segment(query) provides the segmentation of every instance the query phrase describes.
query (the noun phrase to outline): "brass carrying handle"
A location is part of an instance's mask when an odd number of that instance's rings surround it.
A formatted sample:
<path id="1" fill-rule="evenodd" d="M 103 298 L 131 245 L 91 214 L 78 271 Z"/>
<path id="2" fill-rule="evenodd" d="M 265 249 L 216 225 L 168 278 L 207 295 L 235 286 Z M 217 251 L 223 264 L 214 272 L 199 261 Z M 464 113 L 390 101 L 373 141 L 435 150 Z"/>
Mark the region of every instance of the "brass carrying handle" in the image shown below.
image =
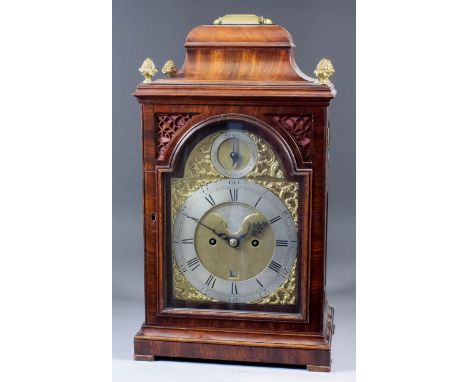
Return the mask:
<path id="1" fill-rule="evenodd" d="M 214 20 L 213 24 L 218 25 L 269 25 L 273 24 L 272 20 L 268 18 L 264 18 L 263 16 L 259 16 L 252 14 L 228 14 L 218 18 Z"/>

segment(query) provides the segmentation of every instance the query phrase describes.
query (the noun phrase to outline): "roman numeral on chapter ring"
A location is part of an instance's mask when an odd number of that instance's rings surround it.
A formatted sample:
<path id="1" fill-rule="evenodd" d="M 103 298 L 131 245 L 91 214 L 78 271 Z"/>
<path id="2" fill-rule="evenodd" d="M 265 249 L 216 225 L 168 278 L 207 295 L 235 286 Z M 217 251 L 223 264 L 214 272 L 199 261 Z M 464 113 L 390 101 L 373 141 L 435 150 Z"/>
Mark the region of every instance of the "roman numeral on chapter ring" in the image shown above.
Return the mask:
<path id="1" fill-rule="evenodd" d="M 214 205 L 216 204 L 211 194 L 208 194 L 207 198 L 206 196 L 205 198 L 208 203 L 212 206 L 216 206 Z"/>
<path id="2" fill-rule="evenodd" d="M 288 240 L 276 240 L 276 246 L 283 247 L 287 247 L 289 242 Z"/>
<path id="3" fill-rule="evenodd" d="M 184 214 L 186 217 L 198 223 L 199 221 L 199 219 L 188 215 Z"/>
<path id="4" fill-rule="evenodd" d="M 273 218 L 268 222 L 271 224 L 273 224 L 281 219 L 281 217 L 279 216 L 277 216 Z"/>
<path id="5" fill-rule="evenodd" d="M 200 266 L 200 261 L 197 256 L 193 258 L 187 261 L 187 265 L 188 265 L 190 269 L 191 267 L 191 271 L 193 271 Z"/>
<path id="6" fill-rule="evenodd" d="M 282 266 L 278 263 L 274 261 L 273 261 L 269 264 L 268 268 L 276 272 L 277 274 L 280 271 L 281 267 Z"/>
<path id="7" fill-rule="evenodd" d="M 212 288 L 214 287 L 216 280 L 216 278 L 212 275 L 211 274 L 207 280 L 206 280 L 205 284 L 211 287 Z"/>
<path id="8" fill-rule="evenodd" d="M 194 239 L 192 238 L 185 238 L 187 239 L 182 239 L 181 242 L 183 244 L 194 244 Z"/>
<path id="9" fill-rule="evenodd" d="M 236 283 L 232 283 L 231 286 L 231 294 L 238 294 L 237 286 Z"/>
<path id="10" fill-rule="evenodd" d="M 238 199 L 239 190 L 235 188 L 233 189 L 229 189 L 229 190 L 231 201 L 235 202 L 239 200 Z"/>

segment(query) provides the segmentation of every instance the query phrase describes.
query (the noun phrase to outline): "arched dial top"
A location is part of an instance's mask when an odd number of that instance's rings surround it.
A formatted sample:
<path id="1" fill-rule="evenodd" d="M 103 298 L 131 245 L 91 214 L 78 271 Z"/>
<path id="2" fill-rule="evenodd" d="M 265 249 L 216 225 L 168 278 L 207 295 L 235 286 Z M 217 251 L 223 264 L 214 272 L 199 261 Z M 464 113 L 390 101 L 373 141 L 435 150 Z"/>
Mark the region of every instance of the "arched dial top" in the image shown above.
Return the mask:
<path id="1" fill-rule="evenodd" d="M 184 167 L 184 178 L 220 178 L 224 177 L 231 178 L 245 177 L 252 178 L 273 178 L 284 181 L 284 167 L 272 147 L 255 134 L 245 128 L 250 125 L 231 120 L 225 128 L 208 135 L 195 145 L 187 157 Z"/>
<path id="2" fill-rule="evenodd" d="M 247 303 L 266 296 L 280 286 L 288 276 L 295 262 L 297 251 L 297 230 L 293 219 L 288 209 L 278 197 L 267 189 L 252 181 L 241 179 L 216 181 L 200 188 L 185 201 L 175 218 L 173 233 L 173 249 L 177 266 L 191 285 L 205 295 L 218 301 L 237 303 Z"/>
<path id="3" fill-rule="evenodd" d="M 278 234 L 282 221 L 269 221 L 276 216 L 290 214 L 294 230 L 282 229 L 281 232 L 296 232 L 298 222 L 299 182 L 285 179 L 283 165 L 276 150 L 262 137 L 254 133 L 255 127 L 245 121 L 236 119 L 225 119 L 218 124 L 211 125 L 211 132 L 195 141 L 183 164 L 183 176 L 171 178 L 171 241 L 187 240 L 171 244 L 173 259 L 172 295 L 176 300 L 189 301 L 239 302 L 249 304 L 295 305 L 297 293 L 297 249 L 293 249 L 297 239 L 285 239 Z M 250 279 L 260 289 L 241 300 L 237 297 L 216 296 L 205 284 L 210 276 L 215 288 L 222 286 L 222 280 L 229 281 L 233 291 Z M 284 265 L 282 276 L 273 283 L 268 282 L 269 287 L 257 276 L 270 266 L 270 272 L 278 267 Z M 277 249 L 291 242 L 292 265 L 275 260 Z M 205 193 L 220 182 L 238 182 L 247 192 L 243 193 L 234 186 L 229 194 L 229 189 Z M 186 267 L 193 264 L 196 272 L 205 270 L 206 279 L 198 278 L 198 284 Z M 180 228 L 196 221 L 190 218 L 198 219 L 192 233 L 181 237 Z M 263 193 L 272 196 L 264 200 L 276 201 L 273 207 L 267 204 L 255 204 Z M 186 264 L 181 256 L 183 250 L 190 250 L 198 257 L 185 258 Z M 186 211 L 189 206 L 197 211 L 188 217 L 180 213 Z M 249 195 L 258 195 L 256 200 L 248 202 L 241 199 Z M 275 210 L 279 211 L 274 217 L 269 215 Z"/>

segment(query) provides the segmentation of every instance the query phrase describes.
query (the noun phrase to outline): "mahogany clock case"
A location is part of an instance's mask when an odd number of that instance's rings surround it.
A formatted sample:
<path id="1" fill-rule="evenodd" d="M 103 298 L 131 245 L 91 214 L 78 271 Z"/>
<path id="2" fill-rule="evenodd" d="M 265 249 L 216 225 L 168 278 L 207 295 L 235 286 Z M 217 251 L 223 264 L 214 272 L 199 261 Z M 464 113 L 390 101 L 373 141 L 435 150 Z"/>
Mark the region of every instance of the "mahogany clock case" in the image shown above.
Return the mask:
<path id="1" fill-rule="evenodd" d="M 312 102 L 304 99 L 297 101 L 287 97 L 283 98 L 276 96 L 269 99 L 257 96 L 245 97 L 242 100 L 214 97 L 210 99 L 206 97 L 192 97 L 184 97 L 183 102 L 179 99 L 171 99 L 167 97 L 156 97 L 151 101 L 148 99 L 143 102 L 140 110 L 149 123 L 147 127 L 145 125 L 145 133 L 154 137 L 156 126 L 155 113 L 180 115 L 193 114 L 189 122 L 186 126 L 187 129 L 202 123 L 204 128 L 209 128 L 210 124 L 220 115 L 225 114 L 229 114 L 237 116 L 247 116 L 258 123 L 259 126 L 266 125 L 273 129 L 278 128 L 280 136 L 283 133 L 279 127 L 271 120 L 270 115 L 277 113 L 280 114 L 297 114 L 298 110 L 297 107 L 302 108 L 301 112 L 313 114 L 315 122 L 319 125 L 323 123 L 324 131 L 314 130 L 314 150 L 317 148 L 325 147 L 326 132 L 325 130 L 327 117 L 326 108 L 328 102 L 324 100 Z M 158 316 L 157 308 L 148 310 L 145 320 L 148 325 L 144 329 L 148 334 L 155 322 L 161 323 L 168 322 L 180 322 L 172 327 L 176 328 L 179 327 L 189 327 L 193 329 L 183 334 L 187 336 L 184 343 L 180 343 L 165 341 L 154 342 L 149 348 L 144 348 L 143 343 L 139 349 L 139 355 L 143 357 L 152 353 L 166 354 L 170 356 L 177 356 L 196 357 L 216 359 L 216 355 L 221 353 L 225 355 L 225 359 L 237 360 L 265 360 L 270 359 L 270 362 L 308 364 L 318 363 L 317 361 L 300 359 L 299 352 L 295 355 L 291 355 L 287 356 L 288 352 L 282 352 L 284 356 L 277 356 L 278 352 L 274 352 L 272 347 L 269 351 L 266 346 L 258 347 L 252 352 L 238 344 L 244 341 L 240 332 L 235 331 L 230 338 L 219 336 L 222 330 L 225 334 L 224 328 L 229 329 L 232 333 L 232 321 L 224 322 L 220 319 L 211 319 L 210 322 L 214 322 L 214 326 L 210 329 L 206 327 L 207 320 L 201 320 L 195 314 L 192 318 L 184 317 L 172 317 L 169 315 Z M 290 333 L 298 333 L 303 328 L 307 330 L 313 327 L 323 334 L 323 325 L 328 319 L 328 311 L 322 307 L 323 315 L 321 318 L 310 306 L 307 324 L 301 323 L 302 317 L 296 322 L 284 321 L 280 319 L 276 321 L 270 319 L 269 323 L 253 320 L 245 317 L 237 319 L 236 323 L 236 327 L 246 332 L 253 331 L 257 334 L 257 342 L 266 344 L 270 341 L 268 332 L 272 332 L 270 328 L 275 327 L 274 331 L 281 330 L 288 332 L 287 327 L 292 328 Z M 142 57 L 141 54 L 152 54 L 158 59 L 160 64 L 163 59 L 158 52 L 159 48 L 155 50 L 154 42 L 158 40 L 158 36 L 153 36 L 151 45 L 141 49 L 140 54 L 136 53 L 135 56 Z M 182 160 L 184 155 L 182 151 L 187 150 L 190 145 L 190 139 L 194 145 L 197 136 L 195 131 L 193 134 L 187 135 L 187 146 L 177 146 L 182 150 L 180 156 L 175 155 L 176 151 L 172 145 L 169 149 L 174 151 L 168 151 L 169 157 L 174 154 L 175 160 Z M 288 155 L 292 155 L 296 157 L 298 163 L 301 165 L 301 156 L 294 147 L 292 143 L 290 152 L 279 150 L 277 151 L 286 158 L 282 161 L 287 165 L 290 161 Z M 145 149 L 145 163 L 150 167 L 156 164 L 156 148 L 153 146 L 154 154 Z M 196 339 L 207 335 L 213 337 L 213 342 L 209 344 L 200 345 Z M 275 145 L 275 142 L 290 139 L 286 136 L 279 139 L 271 134 L 265 136 L 270 144 Z M 298 306 L 288 312 L 273 312 L 277 314 L 303 315 Z M 133 112 L 133 117 L 124 116 L 123 120 L 125 125 L 131 123 L 134 125 L 137 118 Z M 136 259 L 131 255 L 132 262 L 129 262 L 128 251 L 125 255 L 126 267 L 133 268 L 137 263 L 133 262 Z M 175 307 L 174 303 L 165 299 L 168 295 L 164 292 L 162 295 L 161 303 L 169 307 Z M 320 187 L 320 181 L 315 182 L 315 174 L 320 175 L 320 166 L 314 170 L 314 187 Z M 311 50 L 320 55 L 319 48 L 314 47 L 305 49 L 303 43 L 301 46 L 301 51 Z M 333 114 L 332 129 L 339 124 L 337 121 L 342 118 Z M 158 216 L 155 223 L 145 214 L 145 224 L 159 224 Z M 132 214 L 139 211 L 134 210 L 135 202 L 130 203 L 126 202 L 130 206 L 134 208 L 127 208 Z M 326 282 L 319 277 L 314 286 L 319 290 L 320 288 L 319 284 Z M 147 185 L 156 187 L 157 182 L 147 178 Z M 297 34 L 294 30 L 294 26 L 286 24 L 293 36 Z M 182 334 L 174 328 L 174 331 L 170 336 L 174 338 Z M 152 286 L 147 283 L 146 288 L 157 290 L 157 285 Z M 309 297 L 312 301 L 314 298 L 314 288 L 312 288 Z M 325 304 L 325 300 L 321 297 L 315 296 L 316 303 L 320 300 Z M 224 345 L 220 348 L 216 348 L 215 341 L 219 344 L 229 344 L 229 346 Z M 131 86 L 139 80 L 134 78 L 132 84 L 129 80 L 127 85 Z M 167 167 L 168 160 L 157 163 Z M 313 63 L 318 61 L 313 59 L 311 63 L 312 68 L 307 70 L 310 74 L 312 71 Z M 156 174 L 146 173 L 148 178 L 152 177 L 156 178 Z M 261 310 L 257 309 L 251 314 L 261 314 Z M 175 57 L 177 63 L 182 63 L 181 58 Z M 279 21 L 278 16 L 275 17 L 269 14 L 275 21 Z M 194 24 L 187 25 L 184 30 L 188 30 Z M 153 298 L 156 300 L 156 296 L 149 293 L 150 299 Z M 205 326 L 200 326 L 200 321 L 205 321 Z M 203 21 L 206 21 L 206 16 L 198 18 Z M 136 67 L 142 62 L 138 62 L 131 65 Z M 210 310 L 214 310 L 219 309 L 219 307 L 213 306 Z M 304 298 L 303 294 L 299 294 L 298 299 Z M 177 138 L 185 134 L 181 131 Z M 325 263 L 317 268 L 325 268 Z M 343 96 L 343 89 L 339 99 L 341 100 Z M 168 53 L 168 58 L 174 53 Z M 320 155 L 315 152 L 310 151 L 315 155 Z M 326 204 L 322 199 L 324 209 Z M 118 242 L 119 238 L 115 236 L 115 240 Z M 117 251 L 119 245 L 114 245 Z M 164 264 L 158 264 L 158 266 L 164 267 Z M 129 147 L 126 152 L 128 153 L 131 151 Z M 134 184 L 138 185 L 138 178 Z M 181 50 L 179 46 L 175 51 Z M 126 156 L 125 152 L 120 156 Z M 296 349 L 300 349 L 297 343 Z M 136 274 L 140 272 L 131 271 Z M 220 332 L 217 327 L 222 328 Z M 116 121 L 119 125 L 122 122 Z M 117 110 L 116 114 L 121 114 Z M 132 155 L 138 153 L 134 151 Z M 318 198 L 313 202 L 318 202 Z M 232 314 L 237 313 L 232 310 Z M 242 313 L 243 309 L 238 310 Z M 326 361 L 321 364 L 325 365 Z M 333 53 L 329 55 L 333 57 Z M 161 269 L 166 272 L 164 268 Z"/>
<path id="2" fill-rule="evenodd" d="M 296 147 L 290 135 L 280 128 L 273 134 L 271 115 L 298 115 L 298 102 L 294 101 L 294 106 L 285 106 L 290 100 L 267 101 L 249 98 L 241 101 L 247 105 L 239 104 L 239 100 L 233 101 L 224 100 L 221 105 L 216 105 L 217 100 L 210 100 L 214 104 L 200 105 L 200 100 L 185 105 L 175 104 L 143 104 L 145 155 L 145 226 L 146 248 L 145 271 L 146 289 L 146 314 L 145 323 L 135 339 L 135 358 L 149 354 L 171 356 L 203 358 L 210 357 L 219 358 L 219 354 L 224 354 L 225 359 L 244 361 L 263 358 L 266 362 L 293 363 L 329 367 L 329 357 L 331 334 L 333 327 L 333 311 L 327 307 L 323 292 L 325 281 L 326 199 L 326 187 L 325 183 L 327 138 L 327 118 L 326 103 L 304 102 L 299 114 L 314 115 L 314 129 L 303 132 L 311 136 L 310 157 L 305 163 L 303 159 L 293 160 L 275 136 L 279 136 L 292 147 Z M 166 114 L 179 115 L 178 111 L 195 116 L 177 134 L 186 138 L 173 147 L 175 152 L 165 151 L 164 161 L 171 157 L 176 158 L 172 167 L 177 167 L 177 161 L 184 158 L 183 154 L 190 146 L 190 137 L 195 137 L 198 129 L 203 135 L 210 132 L 209 126 L 227 118 L 247 121 L 257 127 L 256 133 L 264 137 L 281 155 L 289 177 L 300 179 L 302 184 L 300 221 L 301 243 L 298 304 L 293 309 L 285 307 L 273 308 L 255 306 L 252 313 L 244 304 L 229 312 L 223 304 L 204 304 L 174 304 L 165 292 L 170 276 L 166 254 L 167 250 L 163 215 L 153 216 L 154 211 L 164 211 L 167 207 L 164 173 L 171 171 L 158 158 L 155 136 L 155 114 Z M 215 356 L 207 354 L 202 350 L 186 350 L 196 345 L 184 347 L 174 342 L 174 338 L 181 338 L 184 343 L 208 343 L 201 338 L 208 333 L 212 340 L 207 342 L 224 348 Z M 262 342 L 269 344 L 271 337 L 280 338 L 285 333 L 283 346 L 290 347 L 289 352 L 279 350 L 273 355 L 274 346 L 252 348 L 252 344 Z M 260 357 L 254 352 L 261 349 L 273 354 Z M 152 341 L 147 339 L 168 336 L 169 341 Z M 318 346 L 315 350 L 298 350 L 308 346 Z M 244 337 L 245 346 L 239 346 L 240 337 Z M 312 187 L 312 193 L 308 193 L 304 183 Z M 151 171 L 153 166 L 160 167 L 162 171 Z M 307 235 L 309 223 L 314 228 Z M 300 162 L 299 169 L 293 168 L 296 162 Z M 183 153 L 176 154 L 177 147 Z M 245 354 L 236 354 L 242 349 Z M 314 178 L 312 183 L 312 161 Z M 304 156 L 297 153 L 299 159 Z M 176 309 L 183 306 L 185 310 Z"/>
<path id="3" fill-rule="evenodd" d="M 135 93 L 142 107 L 144 187 L 145 269 L 145 285 L 146 307 L 145 322 L 135 338 L 135 359 L 145 359 L 149 356 L 187 356 L 195 358 L 218 358 L 202 350 L 210 344 L 231 360 L 244 361 L 248 360 L 307 365 L 310 369 L 329 370 L 331 337 L 333 332 L 333 310 L 328 307 L 325 294 L 326 250 L 328 126 L 328 104 L 335 94 L 333 85 L 304 76 L 295 65 L 292 50 L 294 45 L 287 31 L 276 25 L 205 25 L 193 28 L 186 40 L 187 55 L 183 67 L 173 78 L 140 84 Z M 213 127 L 228 121 L 243 122 L 277 154 L 284 169 L 285 178 L 299 183 L 297 275 L 296 305 L 290 306 L 270 306 L 258 304 L 229 304 L 217 302 L 177 303 L 171 296 L 172 259 L 169 233 L 171 224 L 168 202 L 171 198 L 169 179 L 180 171 L 188 149 L 202 136 L 212 132 Z"/>

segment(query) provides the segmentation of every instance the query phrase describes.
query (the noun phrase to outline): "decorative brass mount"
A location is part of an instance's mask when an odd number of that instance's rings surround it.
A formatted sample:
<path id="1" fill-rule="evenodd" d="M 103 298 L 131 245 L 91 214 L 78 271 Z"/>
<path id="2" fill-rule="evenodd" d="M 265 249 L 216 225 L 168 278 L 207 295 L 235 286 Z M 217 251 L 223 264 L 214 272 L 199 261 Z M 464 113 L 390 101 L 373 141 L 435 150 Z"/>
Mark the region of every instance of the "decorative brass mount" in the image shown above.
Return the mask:
<path id="1" fill-rule="evenodd" d="M 168 77 L 172 77 L 176 74 L 177 70 L 177 68 L 174 61 L 171 59 L 169 59 L 164 65 L 161 71 L 164 74 Z"/>
<path id="2" fill-rule="evenodd" d="M 158 71 L 154 63 L 150 58 L 146 58 L 139 69 L 139 72 L 143 75 L 144 79 L 143 83 L 151 83 L 154 76 Z"/>
<path id="3" fill-rule="evenodd" d="M 269 25 L 273 24 L 272 20 L 268 18 L 264 18 L 263 16 L 259 16 L 252 14 L 229 14 L 214 20 L 213 24 L 218 25 L 222 25 L 220 24 L 227 25 L 227 24 L 234 25 Z"/>
<path id="4" fill-rule="evenodd" d="M 335 72 L 333 65 L 330 59 L 322 58 L 319 62 L 314 72 L 316 76 L 317 76 L 321 84 L 325 84 L 330 85 L 331 83 L 329 79 Z"/>

